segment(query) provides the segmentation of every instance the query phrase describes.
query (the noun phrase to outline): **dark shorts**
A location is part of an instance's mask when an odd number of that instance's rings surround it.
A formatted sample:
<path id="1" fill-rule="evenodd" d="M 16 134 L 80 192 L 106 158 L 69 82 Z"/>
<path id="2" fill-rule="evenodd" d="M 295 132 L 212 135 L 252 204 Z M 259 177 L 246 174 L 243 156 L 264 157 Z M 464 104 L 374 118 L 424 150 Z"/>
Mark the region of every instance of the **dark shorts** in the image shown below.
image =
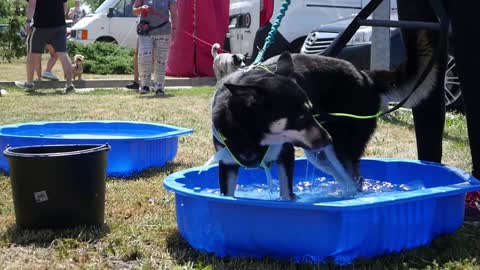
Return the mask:
<path id="1" fill-rule="evenodd" d="M 52 45 L 56 52 L 66 52 L 66 26 L 59 26 L 61 27 L 45 28 L 33 28 L 32 32 L 27 38 L 27 52 L 36 53 L 42 54 L 45 50 L 45 48 L 47 43 Z"/>

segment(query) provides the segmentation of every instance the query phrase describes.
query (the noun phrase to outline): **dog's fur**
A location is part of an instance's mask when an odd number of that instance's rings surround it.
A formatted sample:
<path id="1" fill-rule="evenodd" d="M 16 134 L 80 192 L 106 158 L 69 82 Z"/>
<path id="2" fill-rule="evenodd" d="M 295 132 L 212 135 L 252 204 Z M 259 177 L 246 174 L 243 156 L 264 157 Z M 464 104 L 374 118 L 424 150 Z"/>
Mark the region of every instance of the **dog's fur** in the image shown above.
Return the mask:
<path id="1" fill-rule="evenodd" d="M 436 32 L 417 31 L 415 42 L 418 49 L 416 55 L 409 55 L 407 63 L 392 71 L 360 71 L 347 61 L 321 56 L 284 53 L 263 62 L 273 73 L 257 67 L 247 72 L 241 71 L 234 72 L 217 85 L 212 104 L 212 123 L 215 130 L 222 134 L 230 151 L 238 161 L 247 166 L 257 166 L 264 156 L 265 150 L 269 145 L 275 149 L 265 158 L 266 162 L 278 162 L 280 186 L 280 196 L 284 199 L 295 199 L 292 184 L 294 164 L 294 145 L 309 150 L 325 149 L 325 146 L 333 145 L 333 151 L 343 167 L 355 179 L 360 179 L 359 161 L 370 138 L 376 127 L 376 119 L 359 120 L 353 119 L 340 119 L 320 124 L 314 120 L 313 115 L 328 112 L 332 113 L 337 112 L 359 115 L 372 115 L 388 107 L 388 102 L 400 102 L 411 90 L 433 55 L 433 46 L 439 41 Z M 234 196 L 239 166 L 232 158 L 221 157 L 219 161 L 219 181 L 221 194 Z M 415 106 L 431 92 L 437 72 L 436 63 L 425 80 L 404 105 L 405 108 Z M 219 152 L 225 147 L 218 137 L 213 139 L 215 148 Z"/>
<path id="2" fill-rule="evenodd" d="M 221 80 L 225 76 L 239 69 L 245 67 L 245 62 L 247 55 L 240 54 L 236 54 L 224 53 L 219 54 L 217 50 L 221 47 L 218 43 L 214 43 L 211 48 L 211 54 L 214 59 L 213 62 L 213 68 L 217 81 Z"/>
<path id="3" fill-rule="evenodd" d="M 74 56 L 74 60 L 72 66 L 72 79 L 75 80 L 75 78 L 78 78 L 78 80 L 82 80 L 83 68 L 84 62 L 85 60 L 83 55 L 80 55 L 78 54 Z"/>

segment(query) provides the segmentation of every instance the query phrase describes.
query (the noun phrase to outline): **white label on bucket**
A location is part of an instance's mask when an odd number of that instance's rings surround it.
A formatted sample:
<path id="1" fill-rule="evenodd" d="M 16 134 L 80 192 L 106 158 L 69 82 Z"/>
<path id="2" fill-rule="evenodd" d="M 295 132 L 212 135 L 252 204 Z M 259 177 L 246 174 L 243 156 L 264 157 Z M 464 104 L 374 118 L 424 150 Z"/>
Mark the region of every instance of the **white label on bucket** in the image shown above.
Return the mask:
<path id="1" fill-rule="evenodd" d="M 46 191 L 42 191 L 38 192 L 34 192 L 35 201 L 38 203 L 46 201 L 48 201 L 48 197 Z"/>

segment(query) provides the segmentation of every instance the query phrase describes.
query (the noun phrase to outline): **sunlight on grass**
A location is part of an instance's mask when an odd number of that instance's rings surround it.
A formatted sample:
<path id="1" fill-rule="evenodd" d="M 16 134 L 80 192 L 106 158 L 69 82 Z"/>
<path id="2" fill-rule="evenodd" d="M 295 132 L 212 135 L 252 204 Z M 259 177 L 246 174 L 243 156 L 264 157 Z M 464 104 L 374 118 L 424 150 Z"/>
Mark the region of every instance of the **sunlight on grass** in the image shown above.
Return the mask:
<path id="1" fill-rule="evenodd" d="M 97 90 L 92 92 L 65 95 L 53 90 L 39 91 L 38 95 L 27 95 L 23 90 L 9 89 L 9 95 L 0 98 L 0 124 L 40 121 L 75 120 L 122 120 L 156 122 L 194 129 L 193 134 L 179 138 L 179 147 L 176 159 L 161 168 L 152 168 L 126 179 L 108 178 L 107 182 L 105 226 L 98 228 L 86 228 L 82 227 L 57 231 L 48 230 L 30 231 L 16 229 L 10 182 L 8 177 L 0 173 L 0 269 L 342 269 L 328 262 L 322 265 L 295 264 L 266 258 L 261 260 L 221 258 L 193 250 L 181 237 L 176 228 L 174 195 L 163 188 L 162 181 L 167 175 L 180 170 L 203 164 L 213 153 L 210 125 L 210 105 L 213 88 L 167 90 L 167 97 L 159 99 L 140 96 L 131 91 L 119 90 Z M 456 233 L 438 238 L 429 246 L 369 260 L 359 260 L 344 269 L 478 269 L 480 266 L 476 258 L 480 256 L 480 229 L 473 227 L 464 226 Z M 416 148 L 410 111 L 401 110 L 379 121 L 379 127 L 368 146 L 365 155 L 371 157 L 416 158 Z M 444 140 L 444 162 L 469 171 L 471 164 L 464 115 L 448 115 Z"/>

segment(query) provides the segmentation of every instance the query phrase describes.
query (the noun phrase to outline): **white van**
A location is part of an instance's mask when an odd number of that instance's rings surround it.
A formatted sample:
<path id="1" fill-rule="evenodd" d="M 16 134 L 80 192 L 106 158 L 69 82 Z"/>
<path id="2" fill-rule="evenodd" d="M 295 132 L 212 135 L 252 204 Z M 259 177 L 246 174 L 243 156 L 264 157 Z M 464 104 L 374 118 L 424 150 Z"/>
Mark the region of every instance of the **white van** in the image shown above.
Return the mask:
<path id="1" fill-rule="evenodd" d="M 358 13 L 370 0 L 292 0 L 275 36 L 275 41 L 265 53 L 264 59 L 267 59 L 286 50 L 293 52 L 299 52 L 306 37 L 312 29 L 316 28 L 320 25 L 351 16 Z M 274 23 L 281 8 L 283 0 L 230 0 L 230 18 L 229 31 L 226 37 L 226 50 L 235 53 L 248 54 L 250 60 L 254 59 L 262 47 L 270 29 L 272 24 Z"/>
<path id="2" fill-rule="evenodd" d="M 132 14 L 132 9 L 134 0 L 106 0 L 97 8 L 93 14 L 90 14 L 80 20 L 72 27 L 70 40 L 86 44 L 100 41 L 107 42 L 115 42 L 124 47 L 135 48 L 137 39 L 136 29 L 136 25 L 138 21 L 138 17 Z"/>

